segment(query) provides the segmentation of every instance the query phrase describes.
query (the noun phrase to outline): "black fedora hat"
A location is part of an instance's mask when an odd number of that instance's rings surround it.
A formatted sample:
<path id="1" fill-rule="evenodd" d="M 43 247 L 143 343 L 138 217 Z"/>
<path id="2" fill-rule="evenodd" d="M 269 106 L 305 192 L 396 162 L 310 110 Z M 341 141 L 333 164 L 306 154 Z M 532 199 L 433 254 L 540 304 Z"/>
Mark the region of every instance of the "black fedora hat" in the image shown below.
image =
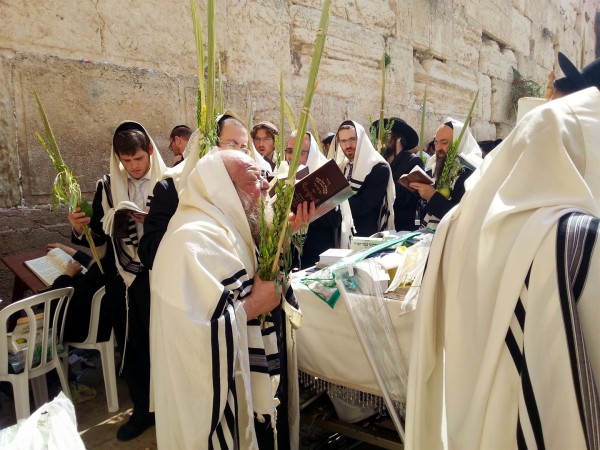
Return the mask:
<path id="1" fill-rule="evenodd" d="M 406 140 L 406 150 L 410 150 L 418 145 L 419 139 L 417 132 L 409 125 L 402 119 L 394 117 L 389 118 L 383 118 L 383 124 L 384 128 L 388 128 L 392 122 L 391 129 L 395 135 L 399 135 L 403 136 Z M 376 130 L 379 124 L 379 120 L 375 120 L 371 125 L 371 131 Z"/>
<path id="2" fill-rule="evenodd" d="M 576 67 L 562 52 L 558 52 L 558 59 L 559 65 L 565 76 L 554 81 L 554 87 L 558 90 L 565 93 L 570 94 L 589 87 L 595 86 L 600 88 L 600 57 L 586 66 L 580 71 Z"/>

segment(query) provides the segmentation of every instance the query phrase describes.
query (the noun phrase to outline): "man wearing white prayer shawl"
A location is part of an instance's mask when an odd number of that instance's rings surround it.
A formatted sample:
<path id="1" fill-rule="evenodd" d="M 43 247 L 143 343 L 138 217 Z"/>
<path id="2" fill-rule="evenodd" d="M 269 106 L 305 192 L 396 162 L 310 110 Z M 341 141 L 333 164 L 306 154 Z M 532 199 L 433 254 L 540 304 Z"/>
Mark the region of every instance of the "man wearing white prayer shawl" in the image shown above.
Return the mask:
<path id="1" fill-rule="evenodd" d="M 426 228 L 435 229 L 440 220 L 449 210 L 460 202 L 465 192 L 464 186 L 466 179 L 470 177 L 474 169 L 480 165 L 482 160 L 480 148 L 468 127 L 464 134 L 457 153 L 462 170 L 452 182 L 450 188 L 450 197 L 448 198 L 438 192 L 435 185 L 420 183 L 413 183 L 409 185 L 417 191 L 425 203 L 421 209 L 419 214 L 421 218 L 421 226 Z M 453 140 L 457 139 L 460 134 L 464 124 L 448 117 L 446 122 L 440 126 L 436 132 L 434 141 L 435 149 L 435 155 L 428 161 L 426 172 L 437 182 L 441 175 L 446 161 L 446 157 Z"/>
<path id="2" fill-rule="evenodd" d="M 599 409 L 597 386 L 600 369 L 600 330 L 599 326 L 600 254 L 598 247 L 600 204 L 600 90 L 592 87 L 540 106 L 523 117 L 512 132 L 486 159 L 466 182 L 466 192 L 460 204 L 442 218 L 433 241 L 418 301 L 410 365 L 406 422 L 406 449 L 489 449 L 528 448 L 591 449 L 600 447 Z"/>
<path id="3" fill-rule="evenodd" d="M 319 260 L 319 255 L 330 248 L 334 248 L 339 247 L 341 227 L 341 217 L 340 208 L 335 208 L 309 224 L 302 246 L 302 252 L 300 256 L 294 255 L 294 261 L 300 269 L 311 267 Z M 310 173 L 312 173 L 328 161 L 326 157 L 321 153 L 318 147 L 317 141 L 311 133 L 307 132 L 304 139 L 299 163 L 308 167 Z M 296 139 L 296 133 L 295 131 L 290 134 L 285 151 L 285 155 L 286 161 L 290 161 L 292 157 Z"/>
<path id="4" fill-rule="evenodd" d="M 332 144 L 336 152 L 336 161 L 345 175 L 355 194 L 348 200 L 350 207 L 353 223 L 357 236 L 369 236 L 380 231 L 394 230 L 394 214 L 393 207 L 395 196 L 395 189 L 391 174 L 390 166 L 373 146 L 363 126 L 348 119 L 341 124 Z M 344 223 L 350 220 L 342 209 Z"/>
<path id="5" fill-rule="evenodd" d="M 197 162 L 179 196 L 179 207 L 170 222 L 155 259 L 151 278 L 152 300 L 152 377 L 157 426 L 157 441 L 159 448 L 220 449 L 243 449 L 272 448 L 276 439 L 280 448 L 298 448 L 298 390 L 293 328 L 300 325 L 301 316 L 292 291 L 261 280 L 257 275 L 256 243 L 259 238 L 259 197 L 266 194 L 269 186 L 255 162 L 244 154 L 234 151 L 220 151 L 208 155 Z M 258 314 L 272 311 L 262 324 L 256 319 Z M 282 392 L 281 385 L 286 385 L 286 392 Z M 300 225 L 290 223 L 293 229 Z M 305 223 L 310 217 L 301 218 Z"/>
<path id="6" fill-rule="evenodd" d="M 132 417 L 117 431 L 117 439 L 124 441 L 133 439 L 154 423 L 154 415 L 149 412 L 150 363 L 149 340 L 150 297 L 148 271 L 139 260 L 138 243 L 142 233 L 142 217 L 130 216 L 127 236 L 123 238 L 113 235 L 113 218 L 116 206 L 123 201 L 133 201 L 139 208 L 147 210 L 151 199 L 152 188 L 166 169 L 155 143 L 141 124 L 131 121 L 123 121 L 115 130 L 110 162 L 110 175 L 105 175 L 98 181 L 96 194 L 93 201 L 93 215 L 91 219 L 77 209 L 68 217 L 74 231 L 73 242 L 86 245 L 86 240 L 79 240 L 83 226 L 89 223 L 96 246 L 106 246 L 102 263 L 106 279 L 106 295 L 103 302 L 108 302 L 112 324 L 117 341 L 123 352 L 123 368 L 134 407 Z"/>

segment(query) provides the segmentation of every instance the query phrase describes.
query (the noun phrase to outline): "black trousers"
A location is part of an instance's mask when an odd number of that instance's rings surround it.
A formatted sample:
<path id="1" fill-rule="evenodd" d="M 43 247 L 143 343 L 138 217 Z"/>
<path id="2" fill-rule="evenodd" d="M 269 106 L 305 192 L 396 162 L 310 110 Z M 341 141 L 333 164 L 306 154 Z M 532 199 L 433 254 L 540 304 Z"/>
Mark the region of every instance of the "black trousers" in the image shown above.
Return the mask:
<path id="1" fill-rule="evenodd" d="M 134 407 L 134 414 L 149 412 L 150 366 L 149 331 L 150 317 L 150 297 L 149 274 L 147 269 L 138 274 L 128 290 L 128 303 L 129 309 L 128 314 L 125 302 L 125 284 L 119 276 L 111 280 L 110 297 L 109 301 L 111 321 L 113 326 L 120 350 L 124 356 L 124 376 L 128 385 L 129 391 Z M 128 339 L 124 346 L 126 333 Z M 107 282 L 107 296 L 109 290 Z"/>

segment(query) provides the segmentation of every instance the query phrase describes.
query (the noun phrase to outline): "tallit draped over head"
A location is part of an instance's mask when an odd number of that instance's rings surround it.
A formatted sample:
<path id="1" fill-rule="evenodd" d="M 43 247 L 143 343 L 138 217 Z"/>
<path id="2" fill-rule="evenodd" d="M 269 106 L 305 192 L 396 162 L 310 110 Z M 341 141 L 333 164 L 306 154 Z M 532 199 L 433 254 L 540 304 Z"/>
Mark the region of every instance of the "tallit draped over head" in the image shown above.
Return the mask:
<path id="1" fill-rule="evenodd" d="M 443 440 L 448 448 L 517 448 L 517 422 L 528 444 L 533 435 L 531 423 L 539 422 L 543 438 L 555 448 L 586 448 L 572 382 L 560 384 L 571 376 L 558 297 L 556 259 L 556 232 L 558 219 L 570 211 L 577 211 L 596 216 L 600 215 L 600 150 L 600 91 L 592 88 L 546 104 L 527 114 L 512 132 L 466 181 L 466 192 L 459 205 L 444 216 L 437 229 L 420 293 L 414 334 L 408 393 L 406 443 L 407 449 L 441 448 Z M 518 371 L 505 343 L 509 335 L 524 342 L 523 358 L 527 360 L 527 366 Z M 527 398 L 521 382 L 526 378 L 532 386 L 535 399 Z M 524 304 L 524 326 L 515 319 L 519 304 Z M 592 364 L 598 377 L 600 370 L 596 347 Z M 534 405 L 538 408 L 536 420 L 529 409 Z M 442 432 L 442 422 L 446 422 L 447 434 Z M 591 342 L 593 348 L 598 339 L 596 334 Z"/>
<path id="2" fill-rule="evenodd" d="M 117 266 L 119 272 L 127 286 L 131 284 L 142 267 L 137 254 L 137 245 L 141 236 L 138 236 L 133 220 L 131 218 L 130 237 L 123 239 L 119 239 L 112 237 L 113 231 L 113 226 L 114 207 L 123 201 L 129 201 L 128 174 L 115 151 L 111 146 L 110 171 L 110 180 L 105 177 L 99 181 L 104 184 L 104 191 L 102 202 L 104 213 L 103 224 L 104 232 L 112 238 Z M 128 119 L 119 123 L 115 132 L 125 129 L 134 129 L 143 130 L 147 136 L 153 149 L 150 159 L 149 180 L 147 187 L 148 194 L 145 203 L 145 207 L 149 205 L 154 185 L 162 179 L 162 175 L 166 168 L 157 146 L 147 131 L 140 123 Z"/>
<path id="3" fill-rule="evenodd" d="M 326 157 L 322 153 L 319 149 L 318 144 L 312 133 L 308 132 L 306 133 L 309 137 L 310 141 L 310 145 L 309 152 L 306 165 L 309 169 L 310 173 L 314 172 L 314 171 L 320 167 L 328 161 Z"/>
<path id="4" fill-rule="evenodd" d="M 254 243 L 242 204 L 222 160 L 223 155 L 238 152 L 227 151 L 208 154 L 197 162 L 180 194 L 179 206 L 160 245 L 151 276 L 152 305 L 151 320 L 151 360 L 159 446 L 178 448 L 240 448 L 257 448 L 254 427 L 254 414 L 275 416 L 275 393 L 279 382 L 278 365 L 274 370 L 267 361 L 277 354 L 276 334 L 268 332 L 261 334 L 260 325 L 249 324 L 240 300 L 251 293 L 254 274 L 257 268 Z M 268 320 L 264 323 L 272 329 L 272 324 Z M 250 157 L 239 155 L 249 161 Z"/>
<path id="5" fill-rule="evenodd" d="M 374 166 L 384 162 L 390 171 L 390 175 L 386 192 L 382 207 L 380 211 L 379 224 L 379 230 L 390 230 L 394 229 L 394 214 L 393 205 L 395 198 L 395 189 L 389 165 L 378 151 L 373 146 L 363 126 L 356 122 L 348 119 L 339 126 L 350 125 L 356 129 L 357 138 L 356 147 L 353 164 L 352 175 L 348 181 L 354 192 L 358 191 L 362 185 L 365 179 L 371 172 Z M 338 141 L 338 134 L 333 138 L 332 147 L 336 149 L 335 159 L 342 172 L 345 172 L 347 166 L 350 162 L 345 155 Z"/>
<path id="6" fill-rule="evenodd" d="M 480 166 L 483 160 L 480 147 L 471 132 L 469 127 L 467 128 L 463 136 L 457 153 L 460 158 L 474 169 Z M 443 123 L 451 122 L 453 126 L 453 141 L 457 140 L 465 124 L 448 116 Z M 426 168 L 432 167 L 435 174 L 436 155 L 434 154 L 427 162 Z"/>

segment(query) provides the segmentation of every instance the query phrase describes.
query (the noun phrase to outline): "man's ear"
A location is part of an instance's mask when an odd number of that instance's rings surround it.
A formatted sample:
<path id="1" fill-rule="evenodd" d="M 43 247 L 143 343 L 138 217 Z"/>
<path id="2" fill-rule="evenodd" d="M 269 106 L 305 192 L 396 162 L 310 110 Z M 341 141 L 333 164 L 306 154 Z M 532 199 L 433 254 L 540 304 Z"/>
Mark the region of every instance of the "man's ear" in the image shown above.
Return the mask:
<path id="1" fill-rule="evenodd" d="M 149 143 L 149 148 L 148 153 L 150 157 L 153 153 L 154 149 L 152 143 Z"/>

